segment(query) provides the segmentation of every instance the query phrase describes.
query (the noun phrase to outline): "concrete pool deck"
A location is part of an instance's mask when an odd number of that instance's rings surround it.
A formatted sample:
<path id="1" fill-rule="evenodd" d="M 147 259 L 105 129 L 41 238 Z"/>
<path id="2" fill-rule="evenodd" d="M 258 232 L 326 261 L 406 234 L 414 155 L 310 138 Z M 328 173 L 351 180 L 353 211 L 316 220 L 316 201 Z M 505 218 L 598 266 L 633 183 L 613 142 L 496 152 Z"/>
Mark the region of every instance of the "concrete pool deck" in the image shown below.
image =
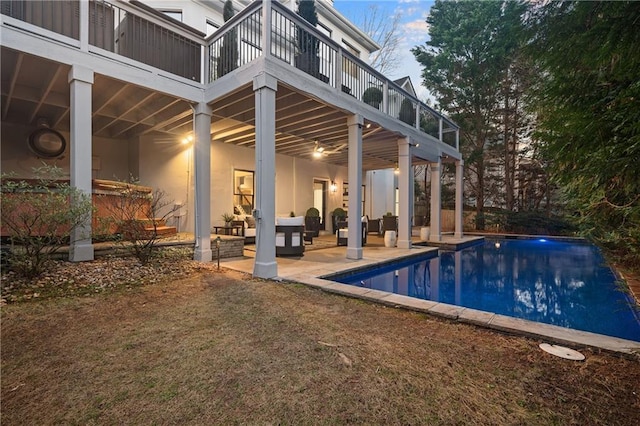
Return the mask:
<path id="1" fill-rule="evenodd" d="M 391 293 L 334 282 L 320 277 L 342 272 L 376 266 L 388 262 L 429 253 L 437 255 L 438 247 L 416 246 L 410 249 L 389 248 L 383 246 L 382 238 L 369 236 L 368 243 L 363 249 L 363 258 L 359 260 L 346 259 L 346 247 L 331 246 L 331 242 L 335 242 L 335 236 L 319 237 L 317 245 L 321 246 L 320 241 L 327 243 L 321 249 L 307 250 L 303 256 L 290 258 L 278 257 L 278 280 L 301 283 L 330 292 L 396 307 L 425 313 L 453 320 L 566 345 L 579 349 L 581 347 L 592 347 L 628 355 L 632 354 L 636 355 L 640 354 L 640 342 L 633 341 L 515 318 L 488 312 L 400 295 Z M 243 258 L 220 259 L 221 266 L 249 274 L 253 273 L 253 251 L 245 249 Z M 446 244 L 461 245 L 465 246 L 480 241 L 482 237 L 468 236 L 458 239 L 446 235 L 442 237 Z"/>

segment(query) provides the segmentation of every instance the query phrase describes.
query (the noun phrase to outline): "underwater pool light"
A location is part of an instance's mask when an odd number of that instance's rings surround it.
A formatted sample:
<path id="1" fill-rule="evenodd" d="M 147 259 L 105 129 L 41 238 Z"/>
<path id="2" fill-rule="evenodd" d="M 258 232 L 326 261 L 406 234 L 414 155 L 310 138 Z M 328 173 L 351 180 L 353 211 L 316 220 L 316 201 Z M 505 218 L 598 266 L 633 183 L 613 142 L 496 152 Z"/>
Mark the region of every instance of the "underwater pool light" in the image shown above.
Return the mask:
<path id="1" fill-rule="evenodd" d="M 539 239 L 538 241 L 543 243 L 546 242 L 547 242 L 547 240 L 543 238 Z"/>

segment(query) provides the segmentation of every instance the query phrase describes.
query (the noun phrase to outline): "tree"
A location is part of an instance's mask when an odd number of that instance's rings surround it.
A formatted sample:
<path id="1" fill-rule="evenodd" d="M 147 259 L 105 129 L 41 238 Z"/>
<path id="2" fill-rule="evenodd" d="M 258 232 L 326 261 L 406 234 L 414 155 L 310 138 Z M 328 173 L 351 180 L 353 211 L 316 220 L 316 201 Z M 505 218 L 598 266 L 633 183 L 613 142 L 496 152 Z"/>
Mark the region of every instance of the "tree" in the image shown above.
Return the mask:
<path id="1" fill-rule="evenodd" d="M 508 68 L 524 39 L 522 18 L 527 8 L 522 2 L 461 2 L 436 0 L 427 21 L 430 27 L 430 41 L 412 50 L 417 60 L 423 67 L 423 83 L 435 96 L 441 108 L 448 112 L 461 126 L 461 148 L 466 164 L 465 171 L 471 192 L 470 197 L 475 200 L 478 229 L 483 229 L 483 213 L 489 188 L 500 186 L 495 184 L 496 173 L 490 173 L 492 157 L 488 157 L 488 147 L 498 143 L 501 134 L 506 134 L 500 123 L 504 113 L 504 99 L 499 90 L 505 83 Z"/>
<path id="2" fill-rule="evenodd" d="M 217 65 L 217 76 L 218 78 L 232 71 L 237 68 L 238 64 L 237 32 L 235 28 L 229 31 L 224 35 Z M 223 18 L 226 23 L 235 13 L 233 6 L 232 0 L 226 0 L 223 10 Z"/>
<path id="3" fill-rule="evenodd" d="M 297 13 L 310 24 L 315 27 L 316 27 L 318 23 L 318 19 L 315 4 L 315 0 L 298 0 L 298 9 Z"/>
<path id="4" fill-rule="evenodd" d="M 539 9 L 533 19 L 535 34 L 531 54 L 541 69 L 543 78 L 537 90 L 538 137 L 543 141 L 545 154 L 550 164 L 554 181 L 560 185 L 583 233 L 610 248 L 616 250 L 632 264 L 640 266 L 640 180 L 638 176 L 640 157 L 640 83 L 638 71 L 640 67 L 640 33 L 637 29 L 640 21 L 640 2 L 551 2 Z"/>
<path id="5" fill-rule="evenodd" d="M 415 126 L 416 112 L 413 103 L 409 98 L 405 98 L 401 103 L 399 114 L 399 119 L 404 122 L 412 126 Z"/>
<path id="6" fill-rule="evenodd" d="M 383 74 L 390 74 L 397 70 L 400 66 L 400 26 L 401 14 L 396 13 L 391 16 L 386 15 L 382 12 L 377 4 L 371 4 L 363 12 L 360 20 L 361 24 L 361 29 L 379 45 L 380 49 L 370 55 L 370 65 Z"/>
<path id="7" fill-rule="evenodd" d="M 171 217 L 179 207 L 172 200 L 168 199 L 167 194 L 161 190 L 155 190 L 132 183 L 123 182 L 119 189 L 119 197 L 109 197 L 103 203 L 111 214 L 110 218 L 117 232 L 118 239 L 139 261 L 143 265 L 147 264 L 153 257 L 158 241 L 161 236 L 159 229 L 159 224 L 163 224 L 167 218 Z"/>
<path id="8" fill-rule="evenodd" d="M 3 232 L 8 233 L 11 249 L 8 258 L 9 266 L 25 277 L 35 277 L 43 273 L 53 254 L 69 243 L 70 231 L 90 220 L 93 209 L 91 196 L 71 186 L 65 181 L 61 180 L 62 170 L 54 166 L 44 166 L 33 169 L 35 179 L 16 179 L 6 174 L 1 175 L 1 215 Z"/>
<path id="9" fill-rule="evenodd" d="M 320 69 L 319 71 L 320 62 L 318 54 L 319 50 L 319 40 L 312 34 L 298 26 L 296 37 L 297 39 L 298 51 L 295 58 L 296 67 L 309 74 L 320 79 Z M 298 3 L 298 9 L 297 13 L 312 26 L 316 27 L 318 23 L 318 19 L 315 4 L 315 0 L 300 0 Z"/>

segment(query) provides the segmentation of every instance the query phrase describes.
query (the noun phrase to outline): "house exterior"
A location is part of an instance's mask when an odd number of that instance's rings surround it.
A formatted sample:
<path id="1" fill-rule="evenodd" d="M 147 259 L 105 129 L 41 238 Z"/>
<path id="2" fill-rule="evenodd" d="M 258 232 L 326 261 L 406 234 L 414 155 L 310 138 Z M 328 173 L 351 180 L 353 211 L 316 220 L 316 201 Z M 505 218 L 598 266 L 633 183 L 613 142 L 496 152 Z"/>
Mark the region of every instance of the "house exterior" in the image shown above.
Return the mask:
<path id="1" fill-rule="evenodd" d="M 134 175 L 141 184 L 164 190 L 173 201 L 174 226 L 195 234 L 195 260 L 211 261 L 211 227 L 221 222 L 221 214 L 241 209 L 257 218 L 254 275 L 266 278 L 278 276 L 275 255 L 275 216 L 303 215 L 309 207 L 320 207 L 325 229 L 330 230 L 330 211 L 344 206 L 350 215 L 346 258 L 362 258 L 362 237 L 358 231 L 362 215 L 379 216 L 392 205 L 399 215 L 398 247 L 411 247 L 413 164 L 428 164 L 435 177 L 443 161 L 456 163 L 456 236 L 462 236 L 462 160 L 458 148 L 458 129 L 454 122 L 420 102 L 413 93 L 370 68 L 365 60 L 378 46 L 334 9 L 330 1 L 317 1 L 320 26 L 314 28 L 296 14 L 294 1 L 235 1 L 237 13 L 225 23 L 221 22 L 223 1 L 122 1 L 116 0 L 24 1 L 1 1 L 0 32 L 2 95 L 1 171 L 30 178 L 31 168 L 44 162 L 62 167 L 74 187 L 91 194 L 93 180 L 125 180 Z M 71 261 L 93 260 L 90 222 L 71 236 Z M 440 239 L 439 179 L 432 179 L 431 224 L 433 239 Z M 382 94 L 381 103 L 374 105 L 363 102 L 364 91 L 375 86 Z"/>

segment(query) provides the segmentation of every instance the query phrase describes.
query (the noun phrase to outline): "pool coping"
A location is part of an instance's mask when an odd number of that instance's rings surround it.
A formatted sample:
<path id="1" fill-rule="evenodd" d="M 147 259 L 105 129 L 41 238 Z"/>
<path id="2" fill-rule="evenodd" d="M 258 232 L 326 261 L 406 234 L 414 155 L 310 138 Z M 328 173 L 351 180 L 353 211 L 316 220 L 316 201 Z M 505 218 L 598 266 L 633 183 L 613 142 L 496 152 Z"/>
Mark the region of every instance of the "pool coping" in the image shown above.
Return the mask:
<path id="1" fill-rule="evenodd" d="M 526 320 L 485 311 L 421 299 L 340 283 L 323 278 L 332 275 L 376 268 L 386 264 L 432 253 L 435 257 L 442 248 L 418 246 L 414 244 L 412 248 L 408 249 L 377 247 L 364 247 L 362 259 L 354 260 L 345 258 L 346 247 L 336 247 L 313 251 L 298 259 L 277 258 L 278 266 L 278 281 L 304 284 L 327 292 L 360 299 L 393 307 L 405 309 L 516 335 L 520 335 L 570 346 L 576 349 L 591 347 L 640 360 L 640 342 Z M 245 273 L 252 274 L 254 253 L 245 251 L 245 257 L 233 259 L 222 259 L 225 267 Z M 475 240 L 478 236 L 468 236 Z"/>
<path id="2" fill-rule="evenodd" d="M 299 282 L 328 292 L 356 298 L 397 308 L 401 308 L 478 326 L 539 339 L 546 339 L 558 343 L 574 347 L 593 347 L 612 352 L 640 357 L 640 342 L 633 341 L 609 336 L 516 318 L 490 312 L 439 302 L 425 300 L 397 294 L 340 283 L 322 278 L 314 278 L 306 276 L 293 277 L 295 282 Z"/>

